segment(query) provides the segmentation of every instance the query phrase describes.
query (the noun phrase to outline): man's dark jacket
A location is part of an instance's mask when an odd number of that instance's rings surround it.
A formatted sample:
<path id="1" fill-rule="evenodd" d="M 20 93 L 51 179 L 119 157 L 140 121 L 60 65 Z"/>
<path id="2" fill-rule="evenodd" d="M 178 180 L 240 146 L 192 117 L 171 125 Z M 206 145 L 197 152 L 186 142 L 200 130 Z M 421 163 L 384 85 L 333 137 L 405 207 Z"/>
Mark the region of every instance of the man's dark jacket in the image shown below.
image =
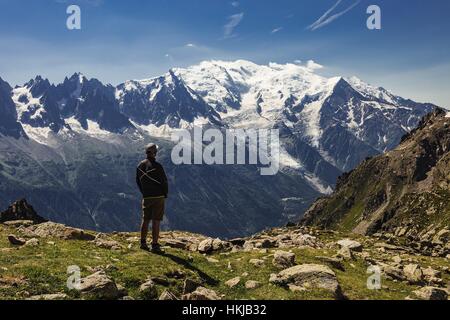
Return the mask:
<path id="1" fill-rule="evenodd" d="M 137 169 L 136 176 L 136 181 L 139 188 L 144 198 L 154 197 L 158 197 L 163 196 L 167 198 L 168 192 L 168 184 L 166 175 L 164 170 L 161 164 L 157 162 L 146 159 L 140 163 Z"/>

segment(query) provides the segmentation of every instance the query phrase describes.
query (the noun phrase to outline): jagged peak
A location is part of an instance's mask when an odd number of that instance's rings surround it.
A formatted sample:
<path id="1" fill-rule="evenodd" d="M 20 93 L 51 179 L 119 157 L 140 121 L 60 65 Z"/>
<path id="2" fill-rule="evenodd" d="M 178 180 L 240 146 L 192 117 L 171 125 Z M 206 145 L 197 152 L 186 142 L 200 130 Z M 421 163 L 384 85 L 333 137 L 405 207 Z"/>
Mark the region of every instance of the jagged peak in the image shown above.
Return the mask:
<path id="1" fill-rule="evenodd" d="M 335 80 L 336 86 L 338 85 L 351 86 L 351 85 L 348 80 L 344 77 L 339 76 L 334 78 Z"/>
<path id="2" fill-rule="evenodd" d="M 69 78 L 68 79 L 70 81 L 75 81 L 81 84 L 82 84 L 86 81 L 88 81 L 88 79 L 85 75 L 80 72 L 76 72 Z M 67 77 L 65 78 L 67 79 Z"/>
<path id="3" fill-rule="evenodd" d="M 179 78 L 176 74 L 176 69 L 171 68 L 167 74 L 166 73 L 165 79 L 170 81 L 176 85 L 183 82 L 182 81 L 181 78 Z"/>
<path id="4" fill-rule="evenodd" d="M 177 68 L 170 68 L 168 72 L 160 76 L 144 79 L 138 80 L 136 79 L 132 80 L 128 80 L 122 83 L 117 86 L 118 90 L 123 89 L 126 91 L 130 91 L 135 90 L 149 86 L 153 86 L 156 84 L 168 84 L 172 83 L 177 84 L 183 82 L 181 78 L 176 73 L 181 69 Z"/>
<path id="5" fill-rule="evenodd" d="M 349 90 L 354 93 L 356 94 L 360 94 L 359 91 L 354 88 L 349 82 L 346 78 L 339 76 L 337 77 L 329 78 L 327 82 L 328 90 L 329 94 L 336 93 L 340 90 Z"/>
<path id="6" fill-rule="evenodd" d="M 389 91 L 383 87 L 373 85 L 366 82 L 355 76 L 353 76 L 348 78 L 344 78 L 354 89 L 364 96 L 374 97 L 390 104 L 395 104 L 397 99 L 401 98 Z"/>
<path id="7" fill-rule="evenodd" d="M 24 84 L 24 87 L 26 87 L 29 89 L 30 89 L 39 85 L 49 86 L 51 85 L 48 79 L 43 77 L 39 75 L 38 75 L 33 79 Z"/>

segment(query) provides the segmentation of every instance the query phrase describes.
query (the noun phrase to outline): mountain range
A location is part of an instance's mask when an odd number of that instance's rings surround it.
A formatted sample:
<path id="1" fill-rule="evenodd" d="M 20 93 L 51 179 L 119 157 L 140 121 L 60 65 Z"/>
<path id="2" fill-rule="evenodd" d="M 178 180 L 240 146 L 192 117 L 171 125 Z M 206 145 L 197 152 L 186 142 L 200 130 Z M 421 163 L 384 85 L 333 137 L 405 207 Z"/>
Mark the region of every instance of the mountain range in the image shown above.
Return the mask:
<path id="1" fill-rule="evenodd" d="M 422 117 L 435 109 L 435 105 L 415 102 L 395 95 L 383 88 L 370 85 L 357 78 L 325 77 L 318 74 L 312 64 L 278 64 L 258 65 L 248 61 L 206 61 L 188 68 L 174 68 L 162 76 L 145 80 L 129 80 L 115 87 L 77 73 L 56 85 L 39 76 L 23 85 L 13 88 L 0 77 L 0 206 L 5 207 L 15 199 L 27 197 L 44 217 L 74 226 L 105 231 L 134 231 L 139 223 L 139 195 L 134 182 L 135 166 L 143 156 L 142 147 L 151 140 L 161 146 L 160 160 L 166 168 L 171 186 L 165 227 L 204 233 L 212 236 L 233 237 L 251 234 L 267 227 L 279 225 L 299 218 L 317 196 L 331 193 L 339 176 L 353 169 L 365 159 L 395 148 L 403 136 L 416 128 Z M 190 129 L 200 125 L 224 130 L 228 128 L 275 128 L 280 130 L 280 173 L 275 176 L 262 177 L 256 166 L 186 165 L 176 166 L 170 162 L 171 133 L 182 128 Z"/>

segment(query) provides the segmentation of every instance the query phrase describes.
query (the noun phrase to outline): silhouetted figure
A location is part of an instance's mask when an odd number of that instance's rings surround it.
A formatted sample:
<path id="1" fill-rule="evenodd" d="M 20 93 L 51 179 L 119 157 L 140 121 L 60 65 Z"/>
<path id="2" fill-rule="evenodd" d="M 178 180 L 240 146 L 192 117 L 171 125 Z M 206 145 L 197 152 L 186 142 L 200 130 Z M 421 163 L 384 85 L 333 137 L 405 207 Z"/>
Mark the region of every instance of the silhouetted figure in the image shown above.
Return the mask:
<path id="1" fill-rule="evenodd" d="M 147 158 L 138 165 L 136 176 L 136 181 L 143 196 L 142 206 L 143 214 L 141 229 L 141 249 L 146 250 L 150 250 L 147 244 L 148 227 L 151 220 L 152 222 L 152 252 L 162 252 L 158 242 L 160 229 L 160 223 L 163 219 L 165 212 L 165 200 L 168 195 L 168 184 L 165 172 L 161 164 L 155 161 L 158 150 L 157 144 L 150 143 L 145 149 Z"/>

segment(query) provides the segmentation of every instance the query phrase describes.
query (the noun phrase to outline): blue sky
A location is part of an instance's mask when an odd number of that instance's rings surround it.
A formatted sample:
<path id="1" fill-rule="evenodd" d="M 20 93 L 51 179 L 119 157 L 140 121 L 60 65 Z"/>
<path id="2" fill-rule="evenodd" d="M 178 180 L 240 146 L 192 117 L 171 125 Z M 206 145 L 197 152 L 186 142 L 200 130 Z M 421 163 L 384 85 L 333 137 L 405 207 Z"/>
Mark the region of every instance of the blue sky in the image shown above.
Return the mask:
<path id="1" fill-rule="evenodd" d="M 246 59 L 259 63 L 277 62 L 281 63 L 312 59 L 325 67 L 320 71 L 326 75 L 357 76 L 370 83 L 383 86 L 397 94 L 420 101 L 433 102 L 442 106 L 450 106 L 450 18 L 450 1 L 446 0 L 273 0 L 69 0 L 0 0 L 0 76 L 12 85 L 21 84 L 38 74 L 47 77 L 54 82 L 61 82 L 65 76 L 78 71 L 107 83 L 117 84 L 129 79 L 141 79 L 160 75 L 172 67 L 183 67 L 208 59 Z M 366 28 L 366 8 L 372 4 L 380 5 L 382 12 L 382 30 L 371 31 Z M 71 31 L 66 28 L 66 7 L 71 4 L 80 5 L 82 29 Z M 314 30 L 308 28 L 330 9 L 329 17 L 336 15 L 336 19 Z"/>

